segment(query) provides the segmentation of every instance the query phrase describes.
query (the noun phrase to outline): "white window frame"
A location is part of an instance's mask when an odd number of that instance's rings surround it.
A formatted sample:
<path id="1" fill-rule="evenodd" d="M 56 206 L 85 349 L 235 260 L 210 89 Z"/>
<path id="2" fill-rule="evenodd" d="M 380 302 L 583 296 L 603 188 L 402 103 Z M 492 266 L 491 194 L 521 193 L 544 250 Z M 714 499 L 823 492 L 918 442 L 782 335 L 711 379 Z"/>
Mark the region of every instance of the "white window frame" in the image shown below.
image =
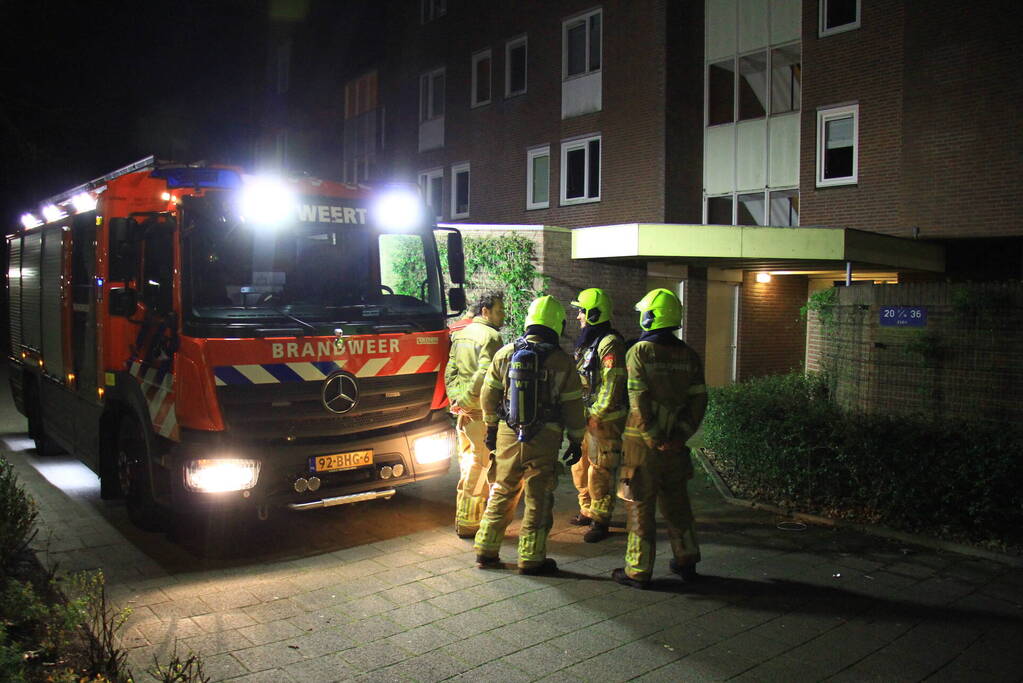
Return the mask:
<path id="1" fill-rule="evenodd" d="M 584 77 L 588 75 L 601 72 L 604 63 L 603 50 L 603 36 L 604 22 L 602 14 L 602 8 L 598 8 L 576 15 L 562 22 L 562 80 Z M 586 68 L 583 72 L 568 76 L 568 34 L 569 28 L 581 21 L 586 25 L 586 45 L 585 50 Z M 600 40 L 600 67 L 591 70 L 589 64 L 590 49 L 591 51 L 589 21 L 594 15 L 601 15 Z"/>
<path id="2" fill-rule="evenodd" d="M 601 187 L 603 179 L 602 164 L 603 146 L 601 133 L 561 142 L 560 177 L 560 201 L 563 206 L 597 202 L 601 201 L 602 192 Z M 589 189 L 590 159 L 589 143 L 595 140 L 600 141 L 600 159 L 598 159 L 598 172 L 600 177 L 597 190 L 598 194 L 594 197 L 585 196 L 571 199 L 567 198 L 568 171 L 567 162 L 567 156 L 569 152 L 582 148 L 585 152 L 584 175 L 583 184 L 587 193 Z"/>
<path id="3" fill-rule="evenodd" d="M 858 183 L 858 156 L 859 108 L 858 104 L 823 108 L 817 110 L 816 176 L 816 187 L 824 187 L 854 185 Z M 824 155 L 826 142 L 825 137 L 826 125 L 829 121 L 851 117 L 853 121 L 853 153 L 852 176 L 830 179 L 824 179 Z"/>
<path id="4" fill-rule="evenodd" d="M 422 171 L 418 174 L 420 187 L 424 198 L 424 202 L 428 207 L 431 196 L 430 191 L 431 182 L 435 180 L 441 184 L 440 200 L 443 204 L 443 168 L 435 168 Z M 432 217 L 438 220 L 443 220 L 443 206 L 433 207 L 436 215 Z"/>
<path id="5" fill-rule="evenodd" d="M 471 58 L 471 78 L 470 107 L 472 108 L 486 105 L 491 103 L 493 96 L 493 63 L 492 52 L 490 48 L 474 53 Z M 489 72 L 489 90 L 490 96 L 485 100 L 477 100 L 478 77 L 477 63 L 485 59 L 489 60 L 490 65 Z"/>
<path id="6" fill-rule="evenodd" d="M 445 92 L 447 88 L 446 69 L 442 67 L 420 74 L 420 104 L 419 111 L 420 123 L 444 118 L 446 111 L 446 102 L 441 103 L 445 105 L 439 115 L 432 115 L 434 108 L 436 94 L 434 91 L 434 77 L 439 74 L 443 74 L 445 78 Z M 424 118 L 424 98 L 426 101 L 426 115 Z M 446 98 L 446 94 L 442 94 L 442 98 Z"/>
<path id="7" fill-rule="evenodd" d="M 852 22 L 828 29 L 830 28 L 825 28 L 828 0 L 819 0 L 818 7 L 819 22 L 818 23 L 818 33 L 819 37 L 824 37 L 853 30 L 859 29 L 861 25 L 861 0 L 856 0 L 856 19 Z"/>
<path id="8" fill-rule="evenodd" d="M 550 205 L 550 178 L 551 174 L 550 153 L 550 145 L 543 146 L 534 148 L 527 150 L 527 180 L 526 195 L 527 201 L 526 206 L 527 210 L 542 209 L 547 209 Z M 546 202 L 536 202 L 533 197 L 534 175 L 533 165 L 534 159 L 545 156 L 548 158 L 548 197 Z"/>
<path id="9" fill-rule="evenodd" d="M 524 94 L 528 91 L 528 35 L 522 35 L 506 42 L 505 49 L 505 97 L 508 98 Z M 521 90 L 515 91 L 511 91 L 511 51 L 520 45 L 525 48 L 524 81 L 524 86 Z"/>
<path id="10" fill-rule="evenodd" d="M 450 213 L 452 219 L 458 219 L 470 217 L 471 209 L 471 168 L 469 162 L 464 162 L 451 166 L 451 196 Z M 457 213 L 458 174 L 463 172 L 469 175 L 469 182 L 467 188 L 468 195 L 466 199 L 467 210 L 465 212 Z"/>

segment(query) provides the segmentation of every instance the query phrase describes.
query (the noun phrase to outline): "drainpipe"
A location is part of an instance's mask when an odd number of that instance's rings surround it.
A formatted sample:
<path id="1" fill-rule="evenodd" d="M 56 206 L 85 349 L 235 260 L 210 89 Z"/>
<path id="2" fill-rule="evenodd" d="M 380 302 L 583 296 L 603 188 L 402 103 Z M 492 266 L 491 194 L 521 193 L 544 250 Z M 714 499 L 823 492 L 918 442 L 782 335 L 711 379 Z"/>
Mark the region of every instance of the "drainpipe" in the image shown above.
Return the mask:
<path id="1" fill-rule="evenodd" d="M 845 286 L 849 287 L 852 283 L 852 263 L 847 261 L 846 265 L 846 269 Z"/>

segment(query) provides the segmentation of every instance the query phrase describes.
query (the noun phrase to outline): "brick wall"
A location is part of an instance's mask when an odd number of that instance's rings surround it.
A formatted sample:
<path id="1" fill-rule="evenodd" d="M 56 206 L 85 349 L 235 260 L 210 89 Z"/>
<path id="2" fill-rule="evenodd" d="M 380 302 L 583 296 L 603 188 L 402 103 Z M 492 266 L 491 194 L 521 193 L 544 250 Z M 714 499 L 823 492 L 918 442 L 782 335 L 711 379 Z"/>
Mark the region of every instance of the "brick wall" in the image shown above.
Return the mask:
<path id="1" fill-rule="evenodd" d="M 388 140 L 382 172 L 414 180 L 418 171 L 444 167 L 444 216 L 450 216 L 450 165 L 467 161 L 471 163 L 470 223 L 544 224 L 571 227 L 628 222 L 664 222 L 665 61 L 665 0 L 610 0 L 603 3 L 602 111 L 561 120 L 562 19 L 595 7 L 590 1 L 561 2 L 450 2 L 447 16 L 422 26 L 403 3 L 395 4 L 391 16 L 406 17 L 388 51 L 389 63 L 381 72 L 386 111 Z M 562 140 L 592 133 L 602 134 L 601 202 L 560 207 L 560 147 Z M 445 147 L 420 154 L 418 150 L 418 74 L 442 65 L 447 68 Z M 546 144 L 551 150 L 550 209 L 526 210 L 527 148 Z M 505 41 L 528 33 L 527 94 L 504 98 Z M 471 54 L 489 47 L 492 51 L 492 104 L 470 109 Z M 642 49 L 637 49 L 637 36 L 642 36 Z"/>
<path id="2" fill-rule="evenodd" d="M 806 303 L 808 282 L 806 277 L 798 275 L 774 276 L 770 283 L 757 283 L 753 272 L 745 271 L 741 291 L 739 330 L 738 377 L 740 381 L 759 376 L 784 373 L 802 366 L 804 359 L 806 328 L 799 312 L 801 307 Z"/>
<path id="3" fill-rule="evenodd" d="M 1018 343 L 1023 331 L 1023 287 L 1020 283 L 955 285 L 944 283 L 916 283 L 899 285 L 838 287 L 833 329 L 823 329 L 816 317 L 811 319 L 809 336 L 817 357 L 806 365 L 811 369 L 825 369 L 831 375 L 835 397 L 845 407 L 876 413 L 918 413 L 938 418 L 967 417 L 1003 422 L 1023 420 L 1023 351 Z M 927 315 L 926 328 L 882 327 L 879 322 L 881 306 L 925 306 Z"/>
<path id="4" fill-rule="evenodd" d="M 902 167 L 901 145 L 903 124 L 902 102 L 903 74 L 903 2 L 899 0 L 865 0 L 861 3 L 861 25 L 859 29 L 818 38 L 818 1 L 803 2 L 803 66 L 800 165 L 801 207 L 800 224 L 804 226 L 822 225 L 856 228 L 887 234 L 907 236 L 910 231 L 901 213 L 902 199 L 901 177 Z M 859 103 L 859 136 L 858 185 L 816 189 L 816 120 L 818 107 Z"/>
<path id="5" fill-rule="evenodd" d="M 921 237 L 996 237 L 1023 234 L 1023 204 L 1019 200 L 1023 180 L 1023 83 L 1019 61 L 1019 21 L 1023 16 L 1019 3 L 1002 0 L 970 4 L 915 1 L 906 3 L 905 74 L 902 216 L 909 225 L 919 226 Z M 1020 278 L 1018 267 L 1013 277 Z"/>

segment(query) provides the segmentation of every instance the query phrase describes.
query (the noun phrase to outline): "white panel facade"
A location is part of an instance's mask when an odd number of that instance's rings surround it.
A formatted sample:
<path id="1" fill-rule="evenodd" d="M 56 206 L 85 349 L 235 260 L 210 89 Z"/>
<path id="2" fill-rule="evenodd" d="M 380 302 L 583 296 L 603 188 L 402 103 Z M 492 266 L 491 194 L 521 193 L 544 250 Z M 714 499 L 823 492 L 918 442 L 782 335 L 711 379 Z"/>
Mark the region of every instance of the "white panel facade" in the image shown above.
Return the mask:
<path id="1" fill-rule="evenodd" d="M 799 111 L 791 114 L 776 116 L 771 118 L 769 126 L 769 175 L 768 186 L 773 188 L 797 186 L 799 182 Z"/>
<path id="2" fill-rule="evenodd" d="M 739 40 L 739 52 L 743 53 L 765 47 L 768 43 L 768 0 L 743 0 L 738 4 Z"/>
<path id="3" fill-rule="evenodd" d="M 801 0 L 770 0 L 770 39 L 772 44 L 778 44 L 801 39 L 801 20 L 802 4 Z"/>
<path id="4" fill-rule="evenodd" d="M 766 131 L 766 119 L 760 119 L 738 123 L 737 136 L 736 189 L 740 191 L 749 190 L 762 190 L 766 183 L 766 152 L 767 148 Z"/>
<path id="5" fill-rule="evenodd" d="M 705 47 L 707 60 L 711 61 L 734 54 L 736 50 L 736 32 L 735 28 L 736 0 L 707 0 L 706 9 L 706 43 Z"/>
<path id="6" fill-rule="evenodd" d="M 568 79 L 562 82 L 562 119 L 576 116 L 601 111 L 602 107 L 602 70 L 589 74 Z"/>
<path id="7" fill-rule="evenodd" d="M 735 191 L 735 125 L 724 125 L 706 129 L 705 139 L 704 185 L 706 194 L 719 194 Z"/>

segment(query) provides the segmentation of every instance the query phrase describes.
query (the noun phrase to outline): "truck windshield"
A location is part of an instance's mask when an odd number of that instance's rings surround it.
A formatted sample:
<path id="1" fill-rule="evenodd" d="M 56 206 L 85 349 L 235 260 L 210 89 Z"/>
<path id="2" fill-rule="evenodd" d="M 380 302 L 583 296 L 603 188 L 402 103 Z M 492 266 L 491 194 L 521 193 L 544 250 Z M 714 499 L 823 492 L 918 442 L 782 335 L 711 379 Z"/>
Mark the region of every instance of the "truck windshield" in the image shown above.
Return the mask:
<path id="1" fill-rule="evenodd" d="M 442 312 L 436 247 L 431 229 L 418 233 L 389 233 L 368 224 L 299 223 L 270 227 L 247 223 L 211 202 L 197 203 L 185 212 L 182 236 L 182 299 L 187 319 L 200 324 L 300 324 L 307 327 L 343 322 L 414 322 L 417 317 L 437 318 Z"/>

